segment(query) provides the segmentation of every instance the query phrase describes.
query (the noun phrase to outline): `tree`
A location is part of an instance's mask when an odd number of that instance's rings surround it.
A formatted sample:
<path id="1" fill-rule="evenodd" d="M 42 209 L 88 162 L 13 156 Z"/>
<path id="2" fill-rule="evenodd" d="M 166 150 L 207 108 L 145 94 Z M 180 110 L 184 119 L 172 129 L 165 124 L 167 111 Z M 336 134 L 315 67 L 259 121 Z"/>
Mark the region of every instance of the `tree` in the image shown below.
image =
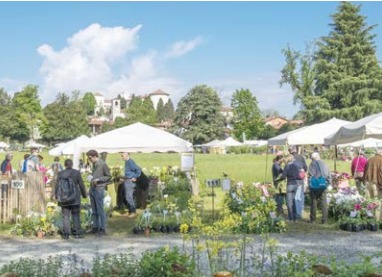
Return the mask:
<path id="1" fill-rule="evenodd" d="M 133 95 L 129 106 L 126 112 L 127 116 L 127 120 L 128 124 L 132 124 L 137 122 L 141 122 L 149 125 L 153 125 L 156 121 L 156 112 L 153 106 L 153 104 L 150 98 L 148 97 L 142 100 L 140 97 L 135 97 L 137 96 Z"/>
<path id="2" fill-rule="evenodd" d="M 180 129 L 179 135 L 195 144 L 201 144 L 217 138 L 222 138 L 224 134 L 224 118 L 220 112 L 222 104 L 215 90 L 205 85 L 198 85 L 191 89 L 189 93 L 179 101 L 176 112 L 175 122 Z"/>
<path id="3" fill-rule="evenodd" d="M 34 85 L 27 85 L 23 90 L 14 94 L 12 101 L 12 105 L 15 110 L 17 119 L 20 126 L 26 125 L 28 132 L 28 136 L 33 139 L 35 138 L 34 131 L 37 128 L 43 123 L 44 119 L 41 106 L 40 101 L 38 94 L 38 87 Z M 19 137 L 28 139 L 22 135 L 26 132 L 24 130 L 20 130 Z"/>
<path id="4" fill-rule="evenodd" d="M 126 99 L 119 94 L 117 98 L 120 99 L 120 106 L 121 110 L 122 110 L 126 109 L 127 105 L 127 103 Z"/>
<path id="5" fill-rule="evenodd" d="M 47 119 L 42 129 L 42 134 L 44 139 L 53 142 L 65 141 L 73 139 L 81 135 L 87 135 L 91 132 L 88 124 L 86 111 L 83 107 L 83 101 L 78 99 L 75 97 L 70 98 L 66 93 L 59 93 L 56 99 L 53 103 L 47 105 L 43 110 L 46 119 Z"/>
<path id="6" fill-rule="evenodd" d="M 86 92 L 84 95 L 82 100 L 83 106 L 85 110 L 87 115 L 94 115 L 95 113 L 95 107 L 97 103 L 94 94 L 91 92 Z"/>
<path id="7" fill-rule="evenodd" d="M 340 2 L 337 11 L 332 17 L 333 21 L 330 25 L 332 29 L 328 36 L 322 37 L 316 44 L 317 48 L 312 55 L 306 56 L 300 61 L 313 61 L 309 65 L 311 69 L 307 86 L 303 86 L 305 80 L 297 76 L 303 77 L 302 70 L 296 71 L 296 64 L 301 57 L 291 50 L 284 52 L 287 63 L 282 72 L 283 76 L 280 84 L 290 84 L 295 93 L 295 99 L 301 101 L 302 107 L 301 113 L 309 123 L 323 121 L 335 117 L 350 120 L 356 120 L 373 113 L 379 112 L 382 108 L 382 71 L 376 56 L 376 49 L 374 41 L 375 36 L 371 32 L 375 26 L 367 26 L 365 17 L 360 14 L 360 7 L 349 2 Z"/>
<path id="8" fill-rule="evenodd" d="M 172 122 L 174 120 L 175 114 L 174 106 L 170 98 L 164 106 L 165 120 L 166 121 Z"/>
<path id="9" fill-rule="evenodd" d="M 236 90 L 232 97 L 231 102 L 231 106 L 233 109 L 233 118 L 232 125 L 233 123 L 235 137 L 239 138 L 242 142 L 244 138 L 242 134 L 245 134 L 245 138 L 252 139 L 258 137 L 262 131 L 264 124 L 263 120 L 262 120 L 260 111 L 258 107 L 258 102 L 255 96 L 247 89 L 239 89 L 241 90 Z"/>
<path id="10" fill-rule="evenodd" d="M 160 124 L 162 122 L 165 121 L 166 117 L 164 106 L 164 104 L 162 98 L 160 98 L 157 105 L 157 109 L 156 111 L 157 115 L 157 119 Z"/>

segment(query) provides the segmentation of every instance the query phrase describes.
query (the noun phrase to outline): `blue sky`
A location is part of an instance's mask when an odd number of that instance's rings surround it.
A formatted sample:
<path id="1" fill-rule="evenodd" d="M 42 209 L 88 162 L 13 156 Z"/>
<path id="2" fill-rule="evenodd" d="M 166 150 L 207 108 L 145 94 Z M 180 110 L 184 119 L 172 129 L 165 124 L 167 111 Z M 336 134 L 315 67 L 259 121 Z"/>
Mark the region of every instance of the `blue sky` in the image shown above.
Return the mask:
<path id="1" fill-rule="evenodd" d="M 292 93 L 288 87 L 279 88 L 280 72 L 285 62 L 281 51 L 288 44 L 296 50 L 304 50 L 304 44 L 329 33 L 330 15 L 335 12 L 339 2 L 282 2 L 0 2 L 0 86 L 11 93 L 30 83 L 38 85 L 42 104 L 46 105 L 54 100 L 58 92 L 70 92 L 74 90 L 100 92 L 108 98 L 116 97 L 121 92 L 144 94 L 160 88 L 169 93 L 176 104 L 195 85 L 206 84 L 216 89 L 225 105 L 229 105 L 231 96 L 236 89 L 247 88 L 257 97 L 260 108 L 277 110 L 281 115 L 291 117 L 298 109 L 292 102 Z M 372 32 L 376 34 L 377 58 L 382 61 L 382 2 L 354 2 L 362 5 L 361 14 L 367 17 L 367 25 L 379 24 Z"/>

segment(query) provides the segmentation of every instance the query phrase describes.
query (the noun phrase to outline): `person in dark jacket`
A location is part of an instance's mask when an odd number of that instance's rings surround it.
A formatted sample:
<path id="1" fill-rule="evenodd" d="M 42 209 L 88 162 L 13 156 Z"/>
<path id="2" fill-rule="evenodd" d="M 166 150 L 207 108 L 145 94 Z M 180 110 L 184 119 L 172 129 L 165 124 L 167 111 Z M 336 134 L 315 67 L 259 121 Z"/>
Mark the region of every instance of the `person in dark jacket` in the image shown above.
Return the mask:
<path id="1" fill-rule="evenodd" d="M 286 181 L 282 179 L 283 170 L 281 166 L 283 162 L 283 155 L 277 155 L 273 162 L 272 171 L 273 182 L 275 189 L 276 187 L 275 199 L 277 206 L 277 211 L 279 215 L 284 213 L 283 212 L 283 205 L 286 200 L 286 191 L 283 191 L 282 187 L 282 183 Z"/>
<path id="2" fill-rule="evenodd" d="M 297 218 L 296 207 L 296 202 L 295 198 L 296 192 L 299 186 L 301 186 L 301 180 L 299 175 L 300 173 L 301 168 L 299 163 L 295 161 L 293 156 L 294 155 L 290 154 L 286 156 L 285 161 L 285 165 L 283 173 L 283 178 L 287 178 L 287 201 L 288 215 L 288 219 L 295 222 Z"/>
<path id="3" fill-rule="evenodd" d="M 75 238 L 82 238 L 81 224 L 80 219 L 80 210 L 81 196 L 86 199 L 87 195 L 86 190 L 80 172 L 77 170 L 72 168 L 73 166 L 73 162 L 70 158 L 64 161 L 65 170 L 58 172 L 58 178 L 57 176 L 58 183 L 63 179 L 71 178 L 77 186 L 77 191 L 76 198 L 74 203 L 70 205 L 65 205 L 58 203 L 61 207 L 62 211 L 63 227 L 62 239 L 69 239 L 69 235 Z M 71 231 L 70 216 L 73 222 L 73 234 Z M 58 187 L 56 185 L 55 194 L 57 200 Z"/>

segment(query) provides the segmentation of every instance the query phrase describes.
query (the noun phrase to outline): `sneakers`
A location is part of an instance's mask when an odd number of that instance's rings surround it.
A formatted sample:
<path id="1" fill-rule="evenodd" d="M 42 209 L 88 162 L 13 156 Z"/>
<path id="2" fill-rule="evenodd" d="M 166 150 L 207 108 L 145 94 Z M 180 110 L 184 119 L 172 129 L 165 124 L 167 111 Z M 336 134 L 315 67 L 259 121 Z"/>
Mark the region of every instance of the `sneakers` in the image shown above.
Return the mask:
<path id="1" fill-rule="evenodd" d="M 99 229 L 97 228 L 92 228 L 89 232 L 89 234 L 97 234 L 99 231 Z"/>

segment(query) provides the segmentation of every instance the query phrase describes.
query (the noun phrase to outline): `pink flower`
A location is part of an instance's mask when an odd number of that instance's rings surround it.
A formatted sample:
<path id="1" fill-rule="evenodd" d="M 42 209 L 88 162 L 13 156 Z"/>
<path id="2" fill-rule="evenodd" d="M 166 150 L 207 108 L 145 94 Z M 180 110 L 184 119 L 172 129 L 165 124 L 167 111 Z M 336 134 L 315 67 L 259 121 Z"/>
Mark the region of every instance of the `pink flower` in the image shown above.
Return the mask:
<path id="1" fill-rule="evenodd" d="M 356 210 L 356 211 L 361 209 L 361 204 L 357 203 L 354 205 L 354 210 Z"/>

